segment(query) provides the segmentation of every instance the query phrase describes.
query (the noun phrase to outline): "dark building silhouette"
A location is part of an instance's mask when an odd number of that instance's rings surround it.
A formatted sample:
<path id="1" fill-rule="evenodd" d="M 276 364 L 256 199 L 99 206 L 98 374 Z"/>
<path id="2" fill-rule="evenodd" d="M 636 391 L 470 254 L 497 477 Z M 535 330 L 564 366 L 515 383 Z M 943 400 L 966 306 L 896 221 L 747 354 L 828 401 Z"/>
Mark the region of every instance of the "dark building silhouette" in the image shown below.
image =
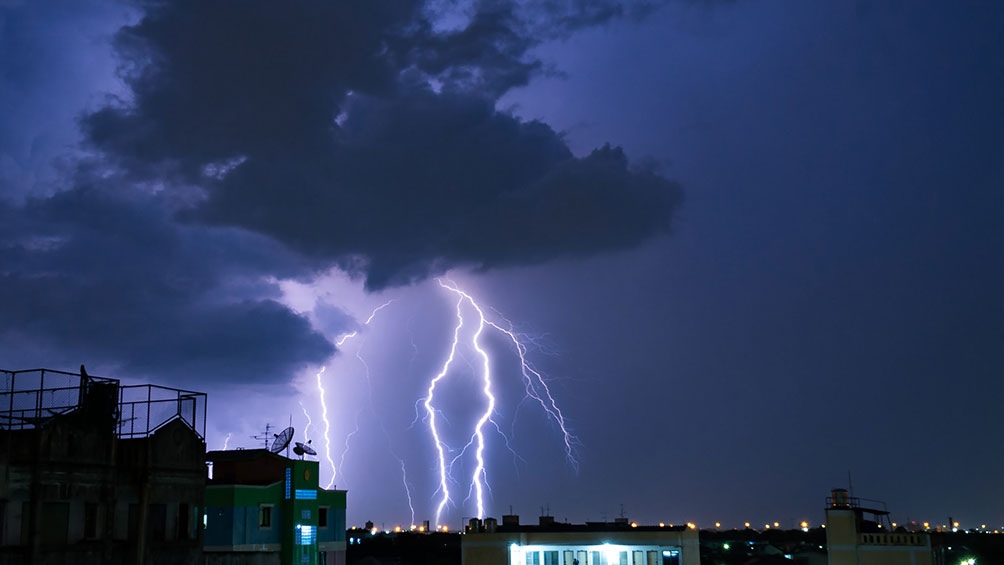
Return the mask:
<path id="1" fill-rule="evenodd" d="M 0 372 L 0 564 L 195 564 L 201 562 L 203 500 L 206 474 L 204 441 L 206 397 L 203 393 L 150 385 L 122 386 L 118 380 L 89 376 L 82 366 L 80 374 L 42 369 Z"/>

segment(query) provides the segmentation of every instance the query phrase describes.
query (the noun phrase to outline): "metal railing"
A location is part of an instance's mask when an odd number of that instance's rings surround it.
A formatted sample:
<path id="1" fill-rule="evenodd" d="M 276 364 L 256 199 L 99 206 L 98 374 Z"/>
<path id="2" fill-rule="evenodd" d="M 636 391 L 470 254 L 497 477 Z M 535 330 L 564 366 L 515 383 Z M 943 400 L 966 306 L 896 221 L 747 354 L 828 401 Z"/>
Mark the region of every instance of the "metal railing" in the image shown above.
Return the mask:
<path id="1" fill-rule="evenodd" d="M 17 371 L 0 370 L 0 428 L 14 430 L 35 428 L 57 416 L 68 413 L 81 405 L 89 383 L 103 383 L 117 385 L 118 381 L 100 377 L 89 377 L 85 379 L 79 374 L 47 369 L 30 369 Z"/>
<path id="2" fill-rule="evenodd" d="M 180 419 L 201 437 L 205 438 L 206 402 L 207 397 L 205 393 L 154 385 L 132 385 L 120 387 L 119 416 L 117 435 L 122 438 L 144 437 L 151 434 L 173 420 Z"/>
<path id="3" fill-rule="evenodd" d="M 95 389 L 95 385 L 106 385 L 116 388 L 117 407 L 113 409 L 117 436 L 121 438 L 146 437 L 175 419 L 180 419 L 201 437 L 205 438 L 206 393 L 153 385 L 138 385 L 120 386 L 119 380 L 46 369 L 15 370 L 0 370 L 0 429 L 19 430 L 38 428 L 54 418 L 67 414 L 83 406 L 89 392 Z"/>

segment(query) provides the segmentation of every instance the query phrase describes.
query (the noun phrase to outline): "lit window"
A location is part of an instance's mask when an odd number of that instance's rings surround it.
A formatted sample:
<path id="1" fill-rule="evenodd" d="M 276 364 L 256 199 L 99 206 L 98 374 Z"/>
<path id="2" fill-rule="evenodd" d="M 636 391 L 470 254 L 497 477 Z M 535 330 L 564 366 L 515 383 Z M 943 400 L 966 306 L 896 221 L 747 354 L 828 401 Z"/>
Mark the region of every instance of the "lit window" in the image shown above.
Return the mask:
<path id="1" fill-rule="evenodd" d="M 316 490 L 310 489 L 295 489 L 295 499 L 300 500 L 316 500 L 317 496 Z"/>
<path id="2" fill-rule="evenodd" d="M 296 524 L 296 541 L 297 545 L 311 545 L 315 542 L 316 536 L 316 527 L 308 525 Z"/>

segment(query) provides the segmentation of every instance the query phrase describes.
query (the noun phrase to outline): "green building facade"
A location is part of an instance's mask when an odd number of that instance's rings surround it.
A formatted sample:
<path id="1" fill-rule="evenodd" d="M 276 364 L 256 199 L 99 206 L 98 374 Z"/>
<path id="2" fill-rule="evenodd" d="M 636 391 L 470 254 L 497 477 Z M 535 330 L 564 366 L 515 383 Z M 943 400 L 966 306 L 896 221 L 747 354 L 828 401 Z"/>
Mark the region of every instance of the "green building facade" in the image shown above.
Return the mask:
<path id="1" fill-rule="evenodd" d="M 214 451 L 207 454 L 207 458 L 213 465 L 213 476 L 206 488 L 205 503 L 206 509 L 204 550 L 208 565 L 345 565 L 345 525 L 346 491 L 321 489 L 318 483 L 319 464 L 315 461 L 291 459 L 263 450 Z"/>

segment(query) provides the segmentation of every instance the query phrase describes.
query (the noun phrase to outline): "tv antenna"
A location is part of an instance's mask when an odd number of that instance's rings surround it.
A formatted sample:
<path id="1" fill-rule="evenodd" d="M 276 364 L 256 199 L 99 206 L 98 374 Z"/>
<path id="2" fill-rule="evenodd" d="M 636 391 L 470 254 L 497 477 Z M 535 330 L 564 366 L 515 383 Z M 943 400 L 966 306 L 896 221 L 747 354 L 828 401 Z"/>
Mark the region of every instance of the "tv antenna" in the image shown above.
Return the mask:
<path id="1" fill-rule="evenodd" d="M 260 434 L 251 436 L 251 438 L 259 441 L 263 441 L 265 449 L 268 449 L 269 445 L 268 441 L 272 438 L 269 432 L 271 431 L 272 427 L 271 423 L 266 423 L 265 431 Z"/>
<path id="2" fill-rule="evenodd" d="M 307 443 L 295 442 L 293 452 L 298 455 L 303 459 L 304 455 L 311 455 L 316 456 L 317 454 L 315 450 L 311 446 L 311 439 Z"/>
<path id="3" fill-rule="evenodd" d="M 274 440 L 269 450 L 273 453 L 277 454 L 287 448 L 293 436 L 294 431 L 294 427 L 288 427 L 278 434 L 274 434 Z"/>

